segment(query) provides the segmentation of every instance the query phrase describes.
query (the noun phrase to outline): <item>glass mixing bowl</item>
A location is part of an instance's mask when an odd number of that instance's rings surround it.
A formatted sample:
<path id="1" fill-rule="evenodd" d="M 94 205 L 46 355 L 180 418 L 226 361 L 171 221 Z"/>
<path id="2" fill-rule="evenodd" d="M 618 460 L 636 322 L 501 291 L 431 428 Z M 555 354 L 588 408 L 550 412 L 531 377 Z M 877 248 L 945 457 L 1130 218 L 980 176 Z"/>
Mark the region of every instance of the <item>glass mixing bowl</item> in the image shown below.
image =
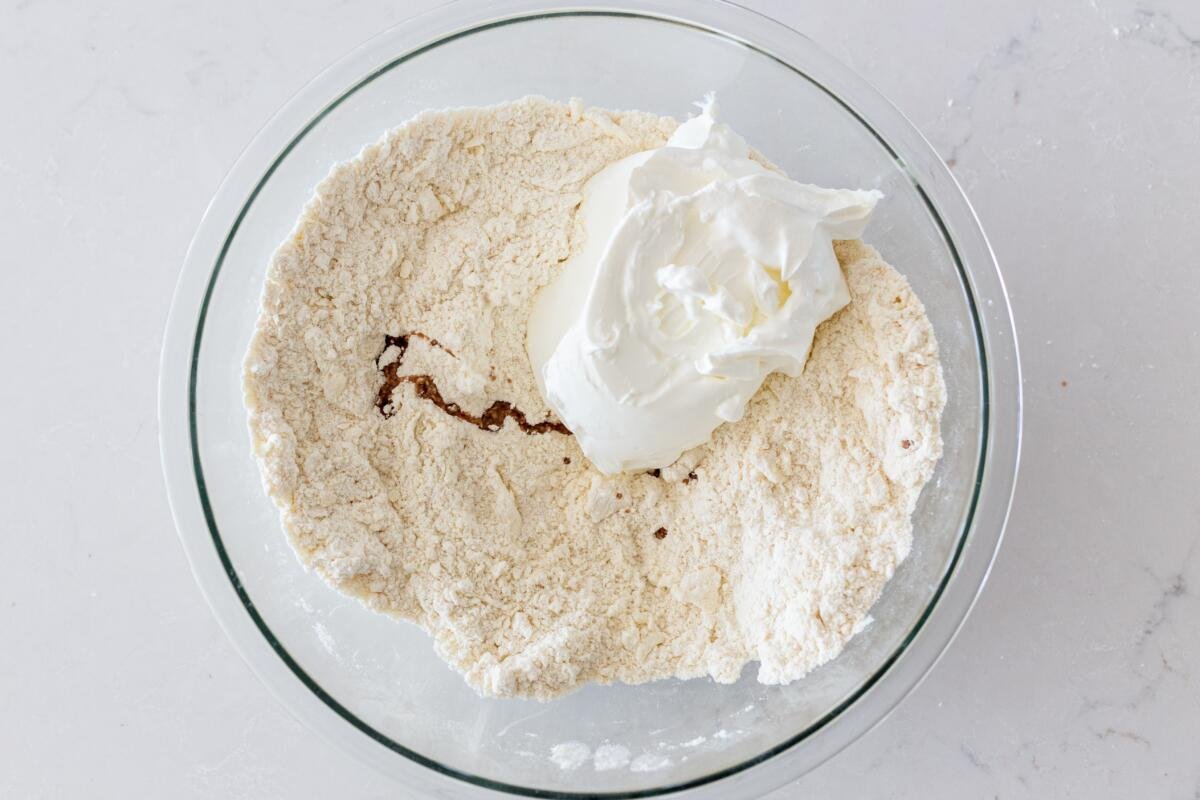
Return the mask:
<path id="1" fill-rule="evenodd" d="M 878 722 L 925 674 L 952 638 L 982 586 L 1000 539 L 1011 496 L 1019 447 L 1020 385 L 1015 339 L 1001 277 L 976 218 L 950 173 L 914 128 L 864 81 L 789 28 L 734 5 L 684 0 L 613 0 L 600 6 L 542 0 L 455 3 L 390 29 L 326 70 L 276 115 L 243 154 L 211 202 L 188 253 L 165 334 L 160 389 L 161 447 L 173 514 L 198 582 L 231 639 L 270 689 L 313 728 L 414 789 L 439 796 L 644 797 L 670 793 L 727 799 L 756 796 L 811 769 Z M 701 680 L 586 688 L 554 703 L 479 698 L 435 656 L 429 638 L 415 627 L 368 611 L 303 570 L 288 546 L 252 459 L 241 393 L 241 363 L 256 318 L 261 285 L 272 251 L 288 234 L 314 187 L 330 168 L 422 109 L 498 103 L 532 93 L 618 109 L 639 109 L 686 118 L 694 100 L 715 89 L 725 118 L 759 150 L 797 179 L 833 187 L 880 188 L 885 194 L 866 238 L 906 275 L 926 306 L 940 343 L 949 399 L 943 421 L 946 453 L 915 511 L 914 548 L 871 612 L 874 620 L 835 660 L 789 686 L 760 686 L 751 667 L 732 687 Z"/>

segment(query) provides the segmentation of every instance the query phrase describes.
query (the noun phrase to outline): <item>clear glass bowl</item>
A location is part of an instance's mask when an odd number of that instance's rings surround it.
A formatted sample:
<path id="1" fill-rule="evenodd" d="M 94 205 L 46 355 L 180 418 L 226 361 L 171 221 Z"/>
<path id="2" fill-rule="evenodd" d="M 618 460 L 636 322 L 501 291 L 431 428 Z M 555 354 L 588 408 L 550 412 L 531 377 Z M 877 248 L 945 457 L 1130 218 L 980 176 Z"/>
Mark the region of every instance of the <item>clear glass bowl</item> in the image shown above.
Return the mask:
<path id="1" fill-rule="evenodd" d="M 415 789 L 441 796 L 641 797 L 673 792 L 697 797 L 750 798 L 793 779 L 836 752 L 882 718 L 926 673 L 957 630 L 982 585 L 1000 539 L 1011 495 L 1019 447 L 1020 385 L 1015 341 L 1002 280 L 979 225 L 951 174 L 912 126 L 865 82 L 802 36 L 764 17 L 731 5 L 673 0 L 612 1 L 596 7 L 542 0 L 455 3 L 389 30 L 326 70 L 275 116 L 239 159 L 209 207 L 187 255 L 166 332 L 160 387 L 161 447 L 172 510 L 197 579 L 228 635 L 268 686 L 310 726 Z M 260 288 L 271 255 L 332 163 L 353 157 L 362 146 L 423 109 L 497 103 L 532 93 L 619 109 L 639 109 L 686 118 L 694 99 L 717 90 L 725 116 L 752 144 L 795 178 L 833 187 L 880 188 L 886 195 L 866 238 L 908 277 L 927 308 L 938 336 L 949 394 L 944 420 L 945 454 L 915 513 L 915 546 L 871 613 L 875 620 L 837 659 L 788 687 L 758 685 L 751 667 L 733 687 L 702 680 L 588 688 L 556 702 L 480 699 L 434 655 L 429 638 L 414 626 L 371 613 L 304 571 L 288 546 L 252 460 L 241 395 L 240 366 L 257 314 Z M 570 750 L 591 755 L 573 770 L 559 765 Z M 629 751 L 630 763 L 604 768 L 618 747 Z"/>

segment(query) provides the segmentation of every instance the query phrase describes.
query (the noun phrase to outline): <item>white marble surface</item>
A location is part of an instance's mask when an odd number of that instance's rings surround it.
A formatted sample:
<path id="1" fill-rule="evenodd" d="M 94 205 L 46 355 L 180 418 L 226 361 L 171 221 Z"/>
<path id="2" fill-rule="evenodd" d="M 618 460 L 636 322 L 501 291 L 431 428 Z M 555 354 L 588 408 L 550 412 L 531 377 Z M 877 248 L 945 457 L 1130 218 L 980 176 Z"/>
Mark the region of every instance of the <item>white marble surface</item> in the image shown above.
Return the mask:
<path id="1" fill-rule="evenodd" d="M 1200 421 L 1200 7 L 1194 0 L 1018 0 L 1002 3 L 763 0 L 752 4 L 805 30 L 881 88 L 921 128 L 950 163 L 974 202 L 1006 272 L 1023 347 L 1027 409 L 1024 463 L 1008 534 L 989 584 L 958 640 L 924 684 L 887 721 L 829 763 L 775 797 L 1017 798 L 1200 797 Z M 306 731 L 272 699 L 226 642 L 195 587 L 167 513 L 156 448 L 155 395 L 158 353 L 168 301 L 190 234 L 227 167 L 264 120 L 309 77 L 361 40 L 429 3 L 347 1 L 339 3 L 4 0 L 0 5 L 0 270 L 0 510 L 0 793 L 1 797 L 380 798 L 406 794 Z"/>

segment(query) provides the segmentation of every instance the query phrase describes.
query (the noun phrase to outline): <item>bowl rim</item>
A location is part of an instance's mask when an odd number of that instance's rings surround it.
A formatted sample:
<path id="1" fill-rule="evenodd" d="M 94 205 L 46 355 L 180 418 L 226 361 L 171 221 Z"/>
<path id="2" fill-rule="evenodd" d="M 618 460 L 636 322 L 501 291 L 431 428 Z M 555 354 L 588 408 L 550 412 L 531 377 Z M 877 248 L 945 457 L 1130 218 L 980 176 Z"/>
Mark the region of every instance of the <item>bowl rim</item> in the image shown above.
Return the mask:
<path id="1" fill-rule="evenodd" d="M 593 4 L 556 0 L 457 0 L 392 26 L 325 69 L 276 112 L 238 158 L 207 207 L 185 257 L 164 334 L 159 383 L 160 451 L 172 514 L 196 581 L 227 636 L 268 689 L 316 732 L 415 788 L 433 791 L 449 776 L 496 795 L 616 800 L 678 793 L 723 782 L 724 796 L 748 791 L 756 793 L 783 785 L 821 763 L 880 722 L 927 675 L 957 633 L 983 587 L 1001 541 L 1012 498 L 1020 452 L 1022 402 L 1019 360 L 1012 316 L 999 267 L 974 212 L 953 175 L 913 125 L 874 88 L 803 35 L 772 18 L 723 0 L 610 0 Z M 424 51 L 483 30 L 538 19 L 565 16 L 614 16 L 669 23 L 719 36 L 773 59 L 823 91 L 855 117 L 908 173 L 951 249 L 971 312 L 981 368 L 981 442 L 974 497 L 944 576 L 912 630 L 874 674 L 833 709 L 801 731 L 752 758 L 693 779 L 656 788 L 617 792 L 561 792 L 514 785 L 467 773 L 410 750 L 371 727 L 331 696 L 295 661 L 259 615 L 223 545 L 204 482 L 198 439 L 195 394 L 201 343 L 211 295 L 228 248 L 260 190 L 299 141 L 341 103 L 372 80 Z"/>

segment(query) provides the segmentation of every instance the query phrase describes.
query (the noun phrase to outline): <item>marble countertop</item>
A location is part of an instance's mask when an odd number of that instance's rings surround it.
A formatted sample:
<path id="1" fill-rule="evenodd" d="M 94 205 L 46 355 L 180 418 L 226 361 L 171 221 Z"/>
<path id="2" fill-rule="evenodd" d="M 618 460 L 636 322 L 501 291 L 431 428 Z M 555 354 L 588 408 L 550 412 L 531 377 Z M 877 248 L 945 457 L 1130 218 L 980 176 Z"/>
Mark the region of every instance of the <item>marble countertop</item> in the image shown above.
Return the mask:
<path id="1" fill-rule="evenodd" d="M 958 639 L 924 683 L 879 727 L 776 798 L 1200 797 L 1200 420 L 1200 5 L 1190 0 L 1021 0 L 999 3 L 762 0 L 754 6 L 808 33 L 878 86 L 931 139 L 971 196 L 1005 271 L 1022 346 L 1026 407 L 1024 459 L 1008 533 L 987 587 Z M 5 290 L 0 298 L 0 492 L 4 549 L 0 564 L 0 797 L 398 797 L 398 788 L 302 728 L 267 692 L 227 643 L 194 584 L 167 510 L 157 451 L 155 401 L 158 353 L 168 303 L 190 236 L 226 169 L 268 116 L 312 75 L 366 37 L 431 3 L 346 0 L 340 3 L 11 0 L 0 5 L 0 236 Z"/>

